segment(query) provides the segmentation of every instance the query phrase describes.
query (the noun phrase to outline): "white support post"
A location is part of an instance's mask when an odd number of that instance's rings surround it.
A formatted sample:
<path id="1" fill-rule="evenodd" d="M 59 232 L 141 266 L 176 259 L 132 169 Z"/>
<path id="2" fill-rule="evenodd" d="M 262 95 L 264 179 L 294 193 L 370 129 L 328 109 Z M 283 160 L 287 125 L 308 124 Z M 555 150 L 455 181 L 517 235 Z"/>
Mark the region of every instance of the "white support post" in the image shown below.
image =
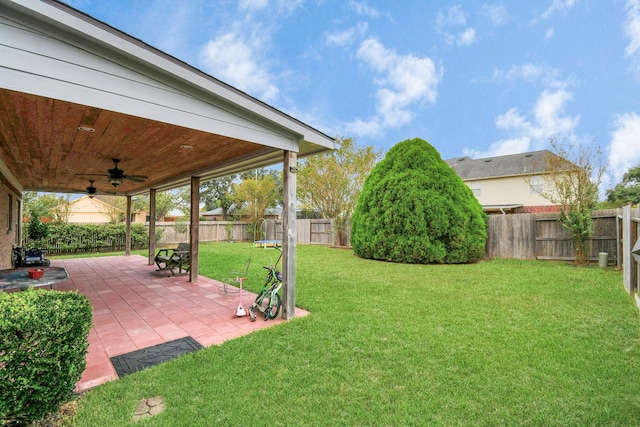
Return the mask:
<path id="1" fill-rule="evenodd" d="M 149 243 L 148 264 L 153 266 L 155 255 L 155 246 L 156 224 L 155 217 L 156 219 L 156 189 L 150 189 L 149 206 Z"/>
<path id="2" fill-rule="evenodd" d="M 284 169 L 283 174 L 284 178 L 283 187 L 284 194 L 283 213 L 283 257 L 282 261 L 283 273 L 283 317 L 287 320 L 292 319 L 295 315 L 296 264 L 296 183 L 297 161 L 297 152 L 284 151 Z"/>

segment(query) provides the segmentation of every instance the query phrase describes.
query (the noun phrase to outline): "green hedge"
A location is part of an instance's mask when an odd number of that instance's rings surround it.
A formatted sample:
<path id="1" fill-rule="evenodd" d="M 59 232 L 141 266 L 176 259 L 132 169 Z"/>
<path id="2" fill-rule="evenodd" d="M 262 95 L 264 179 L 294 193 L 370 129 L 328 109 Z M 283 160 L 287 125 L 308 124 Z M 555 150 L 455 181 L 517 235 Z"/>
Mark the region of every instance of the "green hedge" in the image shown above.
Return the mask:
<path id="1" fill-rule="evenodd" d="M 36 245 L 47 249 L 49 253 L 73 253 L 80 252 L 113 251 L 124 249 L 126 238 L 126 224 L 122 223 L 114 224 L 65 224 L 49 223 L 48 237 Z M 148 246 L 148 228 L 143 224 L 137 223 L 131 225 L 132 248 L 143 248 Z M 34 244 L 25 239 L 24 246 L 30 249 Z"/>
<path id="2" fill-rule="evenodd" d="M 92 321 L 92 309 L 86 297 L 75 292 L 46 291 L 31 289 L 23 292 L 0 293 L 0 424 L 30 422 L 58 409 L 60 405 L 70 398 L 80 377 L 86 366 L 85 358 L 88 347 L 88 336 Z"/>

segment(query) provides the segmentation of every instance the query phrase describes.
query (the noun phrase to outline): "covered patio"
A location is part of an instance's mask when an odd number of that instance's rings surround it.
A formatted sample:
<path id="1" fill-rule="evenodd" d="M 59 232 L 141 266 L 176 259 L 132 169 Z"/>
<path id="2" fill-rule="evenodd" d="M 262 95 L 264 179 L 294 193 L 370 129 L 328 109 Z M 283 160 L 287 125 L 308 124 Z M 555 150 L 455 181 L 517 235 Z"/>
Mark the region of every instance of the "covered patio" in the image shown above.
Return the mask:
<path id="1" fill-rule="evenodd" d="M 86 369 L 76 387 L 79 392 L 119 378 L 110 358 L 185 337 L 191 337 L 204 347 L 214 345 L 283 322 L 281 318 L 265 321 L 259 317 L 254 323 L 247 317 L 233 317 L 239 298 L 237 293 L 224 294 L 220 282 L 201 276 L 197 282 L 190 282 L 188 275 L 168 276 L 166 271 L 156 272 L 154 266 L 149 266 L 145 257 L 138 255 L 54 260 L 53 265 L 67 268 L 69 279 L 53 287 L 60 291 L 77 291 L 88 298 L 93 308 L 93 324 L 89 336 L 89 346 Z M 255 297 L 255 294 L 244 292 L 244 305 L 246 310 Z M 297 309 L 296 316 L 307 315 L 306 311 Z"/>
<path id="2" fill-rule="evenodd" d="M 0 130 L 0 218 L 6 218 L 6 233 L 0 233 L 0 269 L 11 268 L 11 245 L 22 246 L 23 192 L 102 194 L 126 197 L 127 247 L 126 254 L 130 253 L 132 197 L 149 197 L 149 250 L 147 264 L 152 265 L 155 252 L 156 193 L 190 186 L 189 282 L 199 282 L 198 257 L 200 194 L 201 182 L 281 163 L 283 180 L 283 316 L 287 319 L 295 317 L 296 170 L 299 158 L 334 148 L 334 140 L 322 132 L 178 59 L 56 0 L 0 0 Z"/>

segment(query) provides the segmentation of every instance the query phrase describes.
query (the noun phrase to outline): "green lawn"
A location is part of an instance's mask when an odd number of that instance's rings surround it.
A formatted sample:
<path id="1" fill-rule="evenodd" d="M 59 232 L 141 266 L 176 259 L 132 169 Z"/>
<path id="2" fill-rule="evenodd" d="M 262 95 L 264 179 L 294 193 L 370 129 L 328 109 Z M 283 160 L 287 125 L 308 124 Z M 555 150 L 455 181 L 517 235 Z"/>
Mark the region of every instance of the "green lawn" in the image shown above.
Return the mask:
<path id="1" fill-rule="evenodd" d="M 310 315 L 215 346 L 95 388 L 80 399 L 76 422 L 79 426 L 133 426 L 132 416 L 138 399 L 161 395 L 166 401 L 164 413 L 134 425 L 172 426 L 255 425 L 317 426 L 322 425 L 640 425 L 640 378 L 635 378 L 640 361 L 640 319 L 633 300 L 623 292 L 621 272 L 591 268 L 578 268 L 562 263 L 508 260 L 496 260 L 467 265 L 403 265 L 359 259 L 350 251 L 317 246 L 297 246 L 297 305 L 311 311 Z M 240 268 L 249 255 L 253 258 L 247 287 L 258 290 L 265 272 L 260 266 L 276 261 L 277 251 L 253 248 L 248 244 L 220 244 L 200 244 L 200 273 L 221 280 L 229 269 Z"/>

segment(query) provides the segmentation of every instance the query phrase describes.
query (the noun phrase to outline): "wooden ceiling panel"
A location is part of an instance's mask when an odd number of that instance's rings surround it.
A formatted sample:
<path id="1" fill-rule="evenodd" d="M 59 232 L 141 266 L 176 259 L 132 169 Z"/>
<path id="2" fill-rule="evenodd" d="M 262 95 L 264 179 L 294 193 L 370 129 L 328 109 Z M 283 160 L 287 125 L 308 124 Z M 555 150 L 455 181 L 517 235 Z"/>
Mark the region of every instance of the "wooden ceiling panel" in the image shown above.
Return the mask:
<path id="1" fill-rule="evenodd" d="M 233 159 L 246 159 L 264 151 L 265 147 L 245 141 L 91 107 L 8 90 L 0 89 L 0 159 L 21 184 L 29 191 L 84 192 L 91 178 L 95 181 L 94 186 L 104 193 L 133 194 L 153 188 L 170 187 L 171 182 L 213 170 L 220 165 L 226 165 Z M 116 188 L 108 182 L 107 175 L 114 158 L 120 159 L 119 168 L 127 174 L 148 176 L 147 180 L 142 183 L 126 180 Z M 82 131 L 79 127 L 90 127 L 94 132 Z"/>

